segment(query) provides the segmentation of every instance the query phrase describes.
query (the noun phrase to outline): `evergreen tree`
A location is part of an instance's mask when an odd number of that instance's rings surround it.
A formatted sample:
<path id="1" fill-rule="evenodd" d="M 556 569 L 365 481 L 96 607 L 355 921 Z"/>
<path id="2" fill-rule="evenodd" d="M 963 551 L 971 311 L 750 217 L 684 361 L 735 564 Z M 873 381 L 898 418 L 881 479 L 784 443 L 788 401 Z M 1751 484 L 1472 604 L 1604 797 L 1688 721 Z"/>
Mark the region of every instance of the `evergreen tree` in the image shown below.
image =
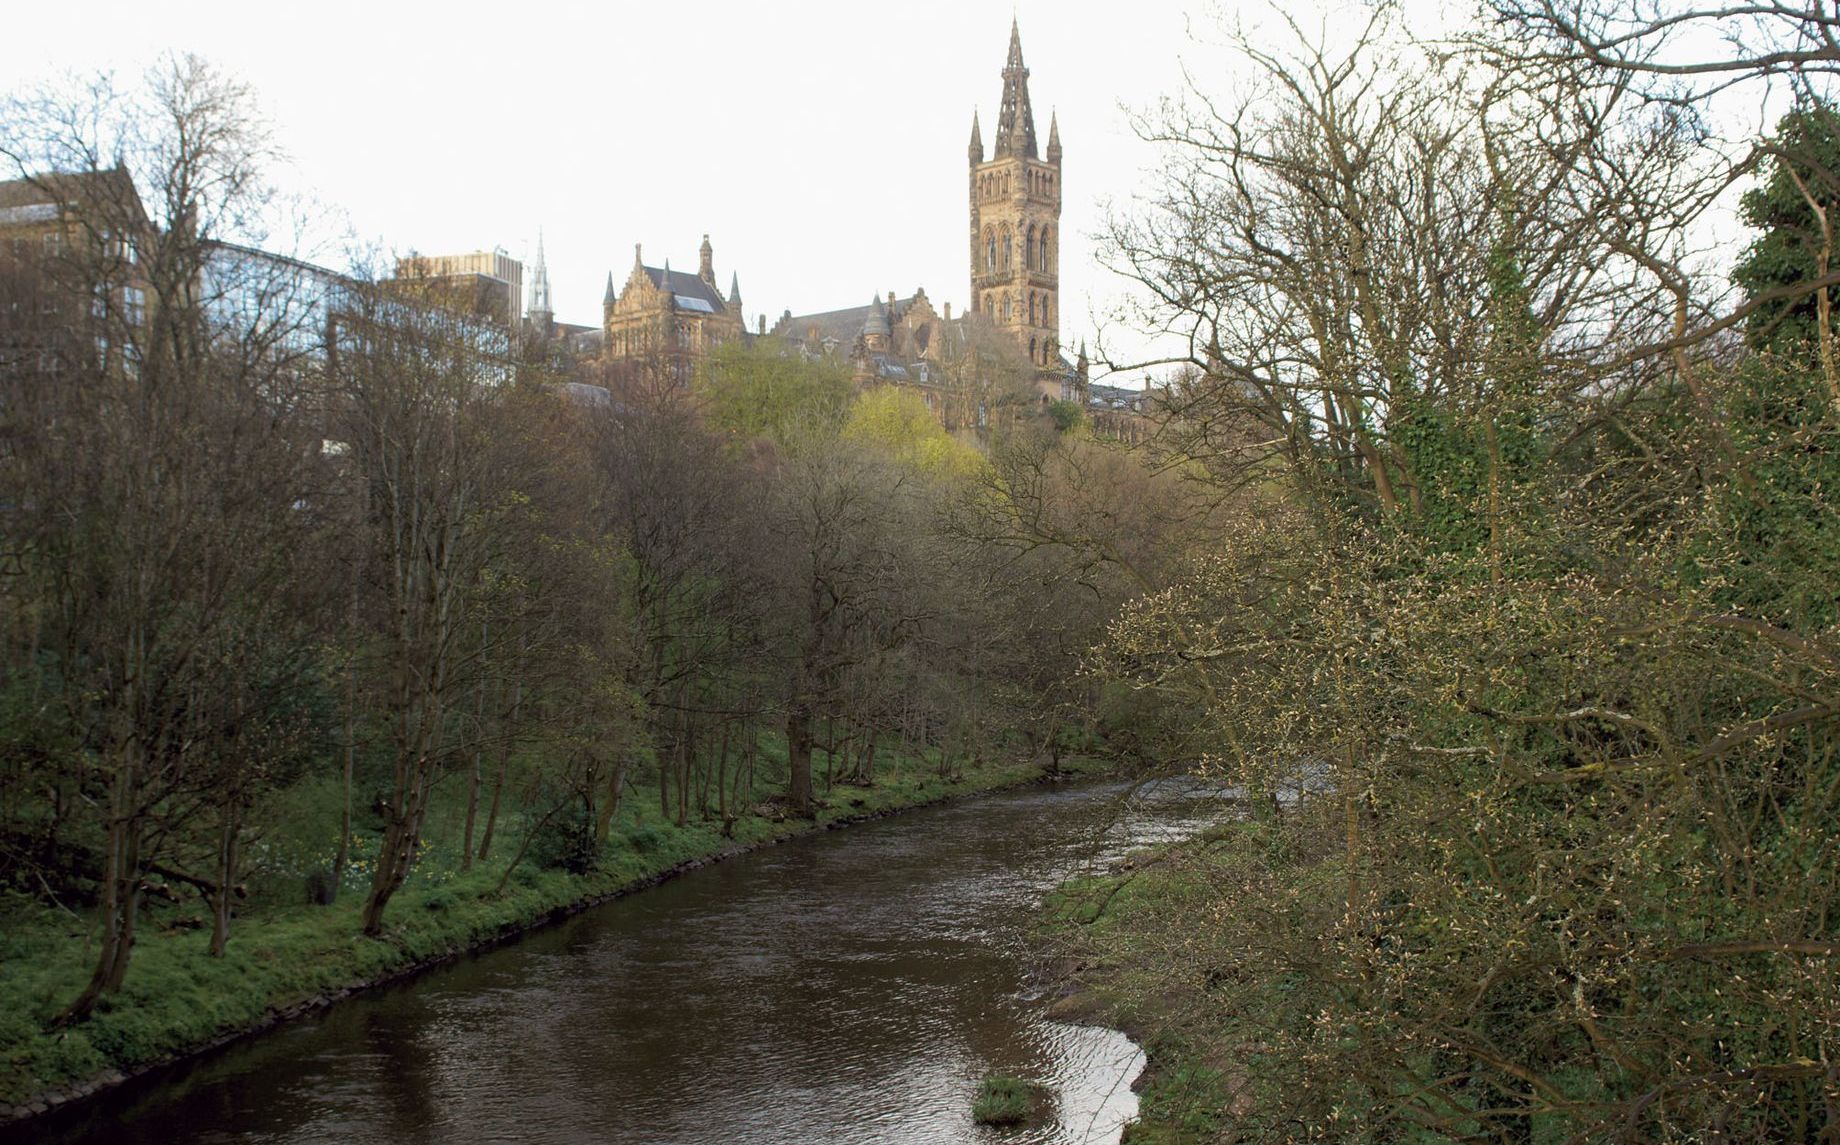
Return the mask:
<path id="1" fill-rule="evenodd" d="M 1796 109 L 1779 120 L 1777 134 L 1769 143 L 1765 180 L 1742 196 L 1739 213 L 1746 223 L 1759 231 L 1733 274 L 1748 299 L 1815 280 L 1822 273 L 1823 249 L 1833 258 L 1831 235 L 1840 222 L 1840 129 L 1834 109 L 1819 103 Z M 1816 331 L 1818 300 L 1812 292 L 1762 304 L 1750 317 L 1748 331 L 1753 346 L 1785 351 L 1808 345 Z"/>

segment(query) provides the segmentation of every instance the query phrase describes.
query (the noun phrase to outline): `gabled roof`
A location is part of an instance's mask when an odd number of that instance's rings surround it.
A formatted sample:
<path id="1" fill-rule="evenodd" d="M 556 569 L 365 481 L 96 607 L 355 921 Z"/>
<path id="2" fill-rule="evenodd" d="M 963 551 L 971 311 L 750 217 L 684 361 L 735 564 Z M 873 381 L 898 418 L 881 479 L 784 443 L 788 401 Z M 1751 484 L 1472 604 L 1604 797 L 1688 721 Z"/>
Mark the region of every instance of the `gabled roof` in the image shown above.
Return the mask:
<path id="1" fill-rule="evenodd" d="M 660 268 L 646 266 L 642 268 L 653 286 L 662 289 L 666 280 L 667 271 L 670 290 L 680 308 L 705 313 L 725 313 L 728 307 L 719 292 L 696 275 Z"/>

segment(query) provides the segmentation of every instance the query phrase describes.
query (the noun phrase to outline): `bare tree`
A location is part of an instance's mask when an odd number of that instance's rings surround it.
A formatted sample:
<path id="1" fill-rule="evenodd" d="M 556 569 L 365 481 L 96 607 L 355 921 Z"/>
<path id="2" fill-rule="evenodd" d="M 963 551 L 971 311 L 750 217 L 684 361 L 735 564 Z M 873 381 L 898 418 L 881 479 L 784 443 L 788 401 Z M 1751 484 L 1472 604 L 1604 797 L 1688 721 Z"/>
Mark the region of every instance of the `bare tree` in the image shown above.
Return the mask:
<path id="1" fill-rule="evenodd" d="M 76 92 L 52 91 L 15 100 L 7 107 L 1 153 L 46 205 L 49 222 L 40 286 L 62 300 L 61 340 L 36 370 L 8 374 L 7 417 L 13 447 L 5 464 L 11 533 L 28 555 L 25 576 L 9 584 L 8 609 L 58 667 L 42 685 L 83 750 L 81 784 L 96 795 L 100 940 L 94 972 L 63 1018 L 76 1020 L 122 984 L 133 947 L 144 878 L 154 870 L 213 894 L 218 920 L 214 952 L 223 950 L 240 825 L 233 807 L 249 790 L 226 796 L 214 780 L 264 719 L 275 691 L 225 685 L 220 654 L 263 631 L 281 648 L 304 637 L 313 612 L 293 569 L 319 523 L 297 507 L 311 502 L 321 477 L 309 448 L 312 377 L 284 349 L 301 311 L 280 303 L 286 287 L 250 294 L 261 273 L 229 273 L 225 242 L 254 234 L 269 200 L 260 173 L 270 153 L 247 89 L 192 57 L 173 57 L 127 92 L 101 79 Z M 222 815 L 215 879 L 172 867 L 174 840 L 205 808 Z M 223 321 L 234 303 L 253 323 L 239 328 Z M 274 663 L 283 676 L 300 667 L 284 653 Z"/>

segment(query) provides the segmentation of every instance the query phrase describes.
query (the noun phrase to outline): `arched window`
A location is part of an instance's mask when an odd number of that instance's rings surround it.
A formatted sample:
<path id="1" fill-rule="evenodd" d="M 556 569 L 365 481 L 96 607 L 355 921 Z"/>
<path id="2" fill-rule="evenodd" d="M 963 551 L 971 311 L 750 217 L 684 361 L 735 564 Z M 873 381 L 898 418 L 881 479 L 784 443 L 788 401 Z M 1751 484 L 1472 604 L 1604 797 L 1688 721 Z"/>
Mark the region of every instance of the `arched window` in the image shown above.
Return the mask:
<path id="1" fill-rule="evenodd" d="M 994 321 L 996 317 L 996 305 L 994 296 L 986 295 L 985 300 L 985 306 L 987 317 Z"/>
<path id="2" fill-rule="evenodd" d="M 1038 265 L 1037 254 L 1037 236 L 1036 227 L 1031 224 L 1026 234 L 1026 250 L 1025 267 L 1032 269 Z"/>
<path id="3" fill-rule="evenodd" d="M 1011 302 L 1010 297 L 1006 294 L 1003 299 L 1002 308 L 1002 321 L 1006 324 L 1010 321 L 1011 315 Z"/>
<path id="4" fill-rule="evenodd" d="M 1051 230 L 1044 227 L 1041 234 L 1037 267 L 1042 273 L 1047 273 L 1051 270 L 1049 255 Z"/>
<path id="5" fill-rule="evenodd" d="M 1013 240 L 1009 227 L 1005 225 L 1000 234 L 1000 243 L 1001 269 L 1006 271 L 1011 268 Z"/>
<path id="6" fill-rule="evenodd" d="M 1043 295 L 1041 302 L 1041 319 L 1040 324 L 1043 326 L 1052 326 L 1051 311 L 1051 301 L 1049 295 Z"/>
<path id="7" fill-rule="evenodd" d="M 1035 325 L 1037 318 L 1037 295 L 1032 291 L 1029 296 L 1029 321 L 1031 325 Z"/>
<path id="8" fill-rule="evenodd" d="M 986 271 L 994 271 L 997 266 L 997 236 L 994 228 L 987 227 L 985 232 L 986 248 L 986 256 L 985 267 Z"/>
<path id="9" fill-rule="evenodd" d="M 1039 362 L 1037 346 L 1037 340 L 1031 337 L 1029 354 L 1032 361 Z"/>

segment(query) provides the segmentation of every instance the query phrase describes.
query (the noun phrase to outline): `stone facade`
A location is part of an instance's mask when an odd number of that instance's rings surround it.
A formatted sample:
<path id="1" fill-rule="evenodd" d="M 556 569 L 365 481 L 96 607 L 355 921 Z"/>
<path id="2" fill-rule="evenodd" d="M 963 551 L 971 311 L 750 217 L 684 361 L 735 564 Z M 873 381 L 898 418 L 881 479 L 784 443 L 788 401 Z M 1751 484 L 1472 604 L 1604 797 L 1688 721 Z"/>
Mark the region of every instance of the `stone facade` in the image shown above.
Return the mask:
<path id="1" fill-rule="evenodd" d="M 969 146 L 970 310 L 1013 336 L 1034 365 L 1048 371 L 1060 365 L 1058 282 L 1062 153 L 1057 120 L 1052 120 L 1044 159 L 1039 155 L 1019 32 L 1013 21 L 993 154 L 987 159 L 976 113 Z"/>
<path id="2" fill-rule="evenodd" d="M 699 269 L 695 274 L 673 271 L 667 259 L 663 268 L 643 265 L 641 247 L 635 243 L 635 258 L 625 284 L 617 290 L 610 273 L 603 302 L 603 344 L 605 358 L 611 362 L 657 360 L 692 362 L 724 342 L 742 338 L 746 333 L 737 274 L 732 276 L 727 298 L 717 289 L 711 242 L 706 234 L 700 248 Z"/>

